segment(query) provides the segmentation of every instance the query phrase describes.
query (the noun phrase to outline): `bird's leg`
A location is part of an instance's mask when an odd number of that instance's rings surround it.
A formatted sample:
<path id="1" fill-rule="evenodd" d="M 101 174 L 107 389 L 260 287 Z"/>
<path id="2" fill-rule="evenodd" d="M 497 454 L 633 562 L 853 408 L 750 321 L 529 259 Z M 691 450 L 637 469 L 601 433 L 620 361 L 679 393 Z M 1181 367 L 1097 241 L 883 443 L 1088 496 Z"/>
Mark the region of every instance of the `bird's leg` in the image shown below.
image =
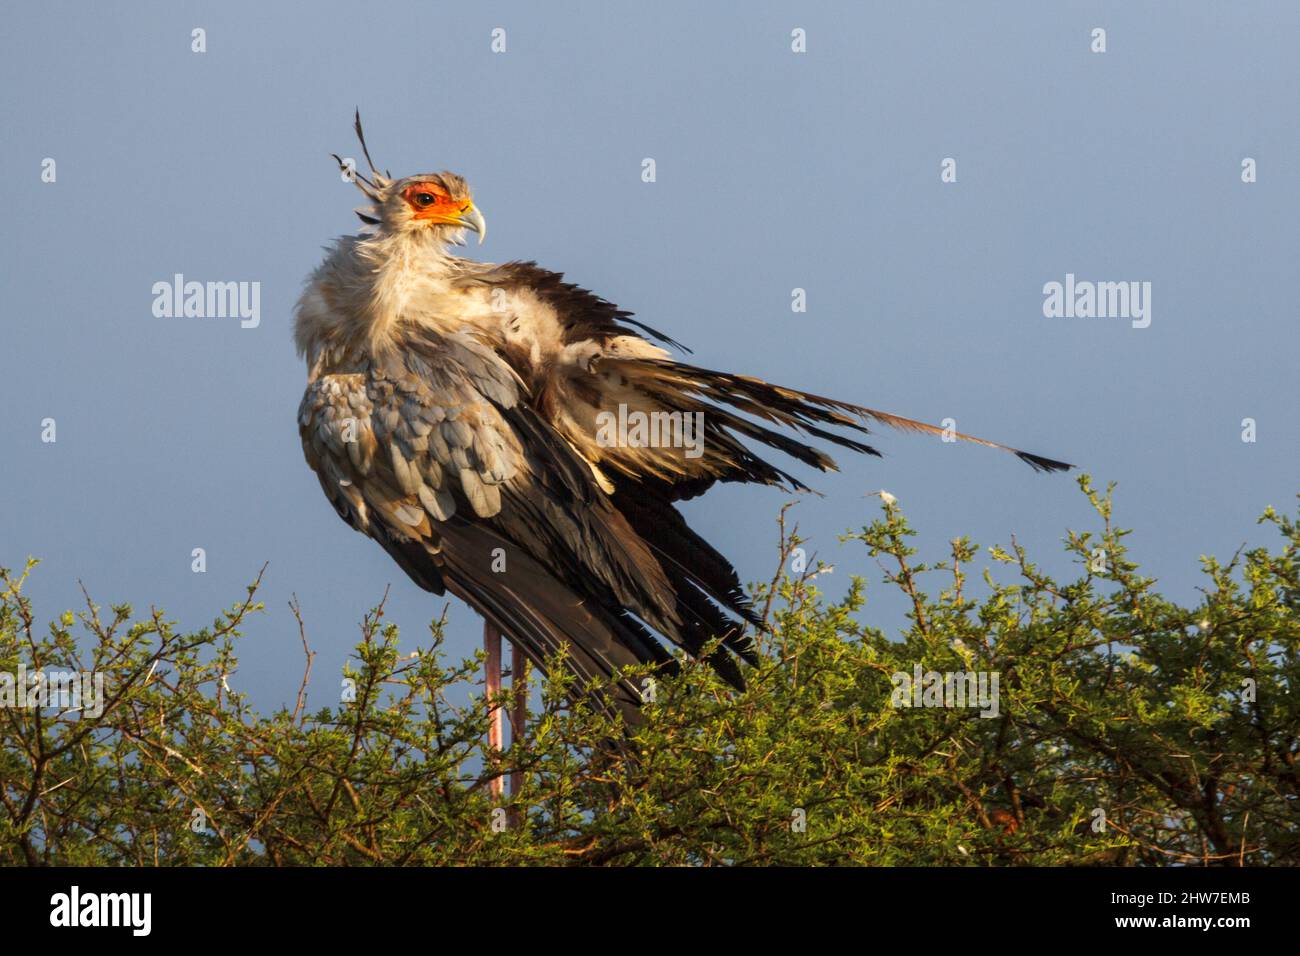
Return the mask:
<path id="1" fill-rule="evenodd" d="M 512 642 L 512 658 L 511 669 L 514 698 L 511 719 L 511 744 L 522 742 L 524 738 L 527 712 L 528 661 L 520 647 Z M 510 786 L 511 796 L 517 796 L 522 789 L 523 775 L 521 770 L 516 769 L 511 773 Z"/>
<path id="2" fill-rule="evenodd" d="M 502 635 L 491 623 L 485 622 L 484 629 L 484 645 L 486 654 L 485 677 L 485 692 L 490 705 L 488 733 L 488 749 L 494 755 L 499 755 L 503 746 L 503 711 L 499 704 L 501 691 Z M 502 797 L 504 781 L 502 777 L 496 776 L 490 782 L 490 791 L 493 798 L 498 800 Z"/>

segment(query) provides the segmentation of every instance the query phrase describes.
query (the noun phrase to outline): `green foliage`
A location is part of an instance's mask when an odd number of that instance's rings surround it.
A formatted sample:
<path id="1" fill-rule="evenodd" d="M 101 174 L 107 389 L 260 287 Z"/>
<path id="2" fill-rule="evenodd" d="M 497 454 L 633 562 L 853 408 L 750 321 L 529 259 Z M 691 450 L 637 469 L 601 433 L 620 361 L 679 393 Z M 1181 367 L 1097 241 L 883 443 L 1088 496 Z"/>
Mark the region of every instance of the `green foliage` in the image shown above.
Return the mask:
<path id="1" fill-rule="evenodd" d="M 1065 540 L 1080 569 L 1076 580 L 1060 584 L 1031 562 L 1019 545 L 990 549 L 980 588 L 968 579 L 980 551 L 960 538 L 941 563 L 918 563 L 909 524 L 891 501 L 880 518 L 844 539 L 860 543 L 910 601 L 910 625 L 894 639 L 860 621 L 867 585 L 857 578 L 842 601 L 830 602 L 815 587 L 824 565 L 778 575 L 755 594 L 770 623 L 762 666 L 749 669 L 746 693 L 728 691 L 705 666 L 685 661 L 681 676 L 657 679 L 644 724 L 629 733 L 589 706 L 570 703 L 579 690 L 553 668 L 523 742 L 498 755 L 485 748 L 489 709 L 481 694 L 481 658 L 448 662 L 441 620 L 432 623 L 428 645 L 405 653 L 381 606 L 366 616 L 350 670 L 356 699 L 309 711 L 310 654 L 297 703 L 264 718 L 226 687 L 242 622 L 255 611 L 258 582 L 208 630 L 182 635 L 159 612 L 138 619 L 124 606 L 105 617 L 88 601 L 80 652 L 70 612 L 39 635 L 20 577 L 0 576 L 0 672 L 65 668 L 104 674 L 107 700 L 96 720 L 49 709 L 0 708 L 0 861 L 10 864 L 233 865 L 441 864 L 714 865 L 1293 864 L 1300 860 L 1299 712 L 1296 697 L 1300 572 L 1297 522 L 1268 511 L 1262 519 L 1282 533 L 1281 550 L 1249 550 L 1225 564 L 1205 558 L 1203 598 L 1192 608 L 1169 602 L 1125 555 L 1125 531 L 1112 527 L 1110 493 L 1100 496 L 1083 480 L 1101 527 Z M 998 674 L 997 717 L 970 707 L 896 707 L 896 673 L 921 671 Z M 519 791 L 494 804 L 490 780 L 516 773 Z M 801 541 L 781 514 L 781 569 Z"/>

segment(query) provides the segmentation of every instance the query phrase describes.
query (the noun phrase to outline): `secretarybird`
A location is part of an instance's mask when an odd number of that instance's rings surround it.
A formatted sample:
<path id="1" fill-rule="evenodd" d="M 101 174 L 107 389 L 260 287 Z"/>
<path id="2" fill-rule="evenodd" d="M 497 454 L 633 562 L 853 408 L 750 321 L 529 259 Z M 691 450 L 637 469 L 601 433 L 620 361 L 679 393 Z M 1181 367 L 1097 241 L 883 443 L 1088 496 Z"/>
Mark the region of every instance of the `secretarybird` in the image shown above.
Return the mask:
<path id="1" fill-rule="evenodd" d="M 673 502 L 698 496 L 719 481 L 753 482 L 806 491 L 802 482 L 758 455 L 751 446 L 766 446 L 822 471 L 836 468 L 827 454 L 769 426 L 779 426 L 856 452 L 879 454 L 860 440 L 869 422 L 938 435 L 937 426 L 673 359 L 663 345 L 678 345 L 614 305 L 532 262 L 482 263 L 452 253 L 470 229 L 483 241 L 486 225 L 464 178 L 445 171 L 392 179 L 371 162 L 357 115 L 356 129 L 371 175 L 339 161 L 370 203 L 356 211 L 365 227 L 337 240 L 311 278 L 296 308 L 295 339 L 308 367 L 308 385 L 298 413 L 303 449 L 326 495 L 347 524 L 376 540 L 421 588 L 461 598 L 485 618 L 489 699 L 500 691 L 500 633 L 507 635 L 515 650 L 514 673 L 559 651 L 579 681 L 607 681 L 627 664 L 674 665 L 658 635 L 694 655 L 719 637 L 708 661 L 731 686 L 744 689 L 739 660 L 757 660 L 746 626 L 761 624 L 728 560 L 686 524 Z M 641 693 L 626 679 L 596 703 L 636 721 Z M 957 438 L 1010 451 L 1038 471 L 1064 471 L 1069 465 L 959 433 Z M 490 744 L 501 747 L 500 710 L 496 710 Z"/>

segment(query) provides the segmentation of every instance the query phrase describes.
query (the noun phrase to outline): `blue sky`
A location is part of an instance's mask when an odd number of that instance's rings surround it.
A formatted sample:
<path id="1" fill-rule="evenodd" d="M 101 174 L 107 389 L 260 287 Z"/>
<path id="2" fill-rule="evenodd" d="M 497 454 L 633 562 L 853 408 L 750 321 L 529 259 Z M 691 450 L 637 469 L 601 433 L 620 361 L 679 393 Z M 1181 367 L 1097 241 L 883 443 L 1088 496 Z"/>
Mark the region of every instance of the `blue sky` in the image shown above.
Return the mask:
<path id="1" fill-rule="evenodd" d="M 1080 464 L 1100 482 L 1117 481 L 1117 522 L 1133 529 L 1132 552 L 1174 598 L 1193 598 L 1200 556 L 1272 540 L 1253 521 L 1268 504 L 1291 512 L 1297 487 L 1296 264 L 1300 7 L 1287 3 L 1008 3 L 977 5 L 389 3 L 378 14 L 349 4 L 157 3 L 107 5 L 12 2 L 0 47 L 5 280 L 0 429 L 0 565 L 44 559 L 29 589 L 44 619 L 79 603 L 78 580 L 102 603 L 159 604 L 188 628 L 207 624 L 267 562 L 266 613 L 250 627 L 235 685 L 266 706 L 294 698 L 302 656 L 286 600 L 297 592 L 315 650 L 317 703 L 357 637 L 356 623 L 390 583 L 389 615 L 414 643 L 442 607 L 334 515 L 302 459 L 294 418 L 305 375 L 290 341 L 291 307 L 328 239 L 354 229 L 355 190 L 341 182 L 328 153 L 355 154 L 350 115 L 360 106 L 375 159 L 398 175 L 447 167 L 468 178 L 491 229 L 476 258 L 539 260 L 695 348 L 694 361 L 956 427 Z M 834 539 L 880 509 L 864 492 L 884 487 L 898 497 L 931 558 L 960 533 L 986 545 L 1017 538 L 1052 571 L 1068 571 L 1059 539 L 1094 520 L 1069 477 L 1040 475 L 993 451 L 882 432 L 883 460 L 838 456 L 844 471 L 810 481 L 823 495 L 799 506 L 801 530 L 837 569 L 824 583 L 837 595 L 854 572 L 872 579 L 865 619 L 896 629 L 904 611 L 863 553 Z M 735 560 L 745 581 L 771 577 L 779 492 L 724 486 L 686 509 L 693 523 Z M 245 330 L 236 319 L 155 318 L 151 287 L 179 272 L 194 280 L 260 282 L 261 324 Z M 1045 318 L 1042 286 L 1070 274 L 1093 281 L 1151 282 L 1152 324 L 1142 330 L 1119 318 Z M 452 607 L 451 649 L 470 654 L 481 628 L 467 608 Z M 793 288 L 806 289 L 808 312 L 791 313 Z M 191 573 L 193 548 L 206 549 L 207 573 Z M 792 29 L 806 30 L 807 53 L 791 52 Z M 957 182 L 940 182 L 941 162 L 956 159 Z M 1089 50 L 1095 27 L 1106 29 L 1106 53 Z M 1241 182 L 1244 158 L 1257 161 L 1257 182 Z M 43 419 L 56 420 L 57 442 L 41 442 Z M 645 157 L 656 159 L 657 182 L 640 180 Z M 191 52 L 193 29 L 206 30 L 206 53 Z M 1242 419 L 1256 420 L 1257 441 L 1242 442 Z M 506 53 L 491 52 L 496 27 L 506 30 Z M 42 182 L 43 159 L 55 159 L 57 180 Z"/>

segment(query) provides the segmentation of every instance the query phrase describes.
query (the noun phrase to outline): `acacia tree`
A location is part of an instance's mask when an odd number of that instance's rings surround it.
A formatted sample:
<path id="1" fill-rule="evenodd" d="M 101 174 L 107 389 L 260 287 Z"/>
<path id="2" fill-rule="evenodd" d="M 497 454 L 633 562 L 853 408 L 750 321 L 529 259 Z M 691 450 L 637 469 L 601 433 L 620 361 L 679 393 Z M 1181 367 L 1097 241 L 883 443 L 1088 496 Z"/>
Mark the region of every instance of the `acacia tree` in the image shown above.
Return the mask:
<path id="1" fill-rule="evenodd" d="M 781 513 L 780 570 L 754 593 L 768 626 L 746 693 L 731 692 L 705 665 L 684 660 L 678 676 L 631 675 L 649 689 L 644 723 L 630 731 L 595 709 L 554 661 L 523 740 L 499 755 L 485 749 L 490 702 L 481 699 L 481 658 L 449 661 L 438 619 L 425 642 L 405 652 L 381 605 L 366 615 L 349 670 L 350 699 L 313 711 L 308 706 L 312 654 L 295 604 L 307 664 L 296 702 L 264 717 L 226 686 L 245 619 L 260 610 L 257 581 L 211 628 L 184 635 L 158 611 L 139 618 L 126 606 L 63 615 L 42 630 L 21 587 L 28 574 L 0 574 L 0 673 L 58 669 L 103 673 L 106 695 L 97 719 L 52 709 L 0 707 L 0 861 L 11 864 L 205 865 L 412 864 L 736 865 L 1293 864 L 1300 860 L 1300 712 L 1296 697 L 1300 571 L 1297 523 L 1270 510 L 1260 519 L 1280 532 L 1282 546 L 1204 562 L 1202 599 L 1186 607 L 1161 597 L 1125 554 L 1124 531 L 1111 524 L 1111 495 L 1099 496 L 1084 477 L 1080 483 L 1098 515 L 1098 528 L 1064 540 L 1080 569 L 1076 580 L 1058 583 L 1016 546 L 987 549 L 982 588 L 969 580 L 981 551 L 959 538 L 942 561 L 918 562 L 909 523 L 891 501 L 878 519 L 844 537 L 863 546 L 910 602 L 908 626 L 895 636 L 861 622 L 867 584 L 856 578 L 842 600 L 830 601 L 816 589 L 823 564 L 792 571 L 790 557 L 802 542 Z M 956 706 L 934 674 L 997 676 L 995 706 Z M 503 774 L 519 780 L 516 792 L 494 804 L 490 781 Z"/>

